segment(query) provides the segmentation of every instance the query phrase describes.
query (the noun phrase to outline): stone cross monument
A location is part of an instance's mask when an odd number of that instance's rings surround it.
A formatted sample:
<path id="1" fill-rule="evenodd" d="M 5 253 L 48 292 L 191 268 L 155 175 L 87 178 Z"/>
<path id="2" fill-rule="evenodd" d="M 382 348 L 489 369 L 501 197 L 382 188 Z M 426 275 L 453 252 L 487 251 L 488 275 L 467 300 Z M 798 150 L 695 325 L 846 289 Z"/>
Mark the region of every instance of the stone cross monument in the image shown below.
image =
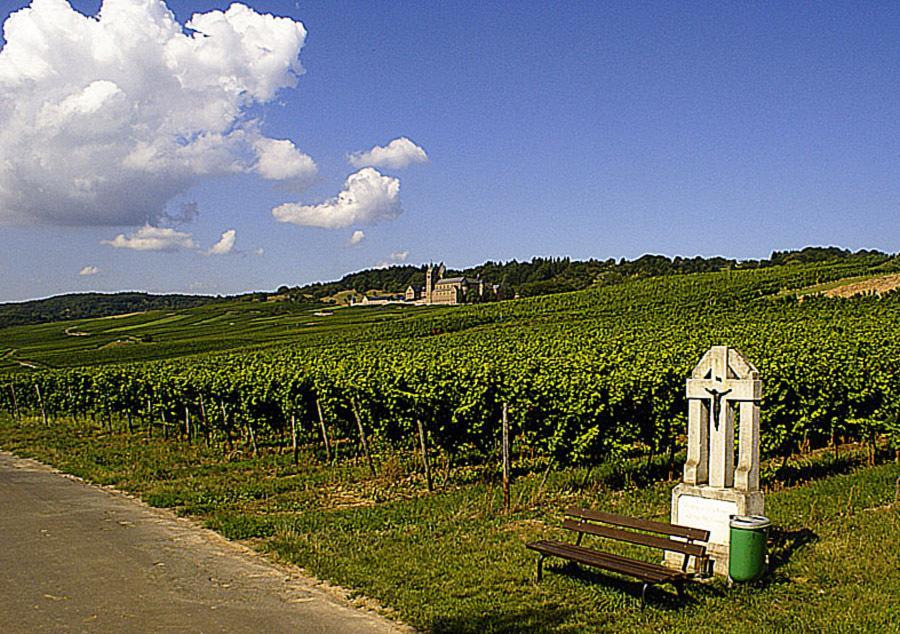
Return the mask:
<path id="1" fill-rule="evenodd" d="M 715 574 L 728 575 L 729 523 L 730 515 L 762 515 L 764 511 L 764 495 L 759 489 L 759 403 L 763 392 L 757 369 L 737 350 L 723 346 L 714 346 L 706 352 L 687 381 L 687 397 L 689 404 L 687 455 L 682 482 L 673 489 L 671 516 L 672 523 L 710 530 L 708 550 Z M 735 468 L 735 419 L 738 423 L 738 460 Z M 681 556 L 671 558 L 666 561 L 680 566 Z"/>

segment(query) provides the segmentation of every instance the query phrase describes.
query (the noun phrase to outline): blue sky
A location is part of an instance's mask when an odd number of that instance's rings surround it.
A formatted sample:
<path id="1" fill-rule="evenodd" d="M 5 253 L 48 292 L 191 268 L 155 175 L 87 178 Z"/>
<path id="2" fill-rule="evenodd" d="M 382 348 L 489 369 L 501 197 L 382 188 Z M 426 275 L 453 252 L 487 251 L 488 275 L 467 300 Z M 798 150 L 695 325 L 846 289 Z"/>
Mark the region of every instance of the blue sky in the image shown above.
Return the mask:
<path id="1" fill-rule="evenodd" d="M 46 140 L 30 130 L 0 136 L 0 158 L 16 167 L 0 177 L 0 302 L 78 291 L 138 290 L 224 294 L 325 280 L 385 262 L 442 260 L 452 267 L 531 256 L 636 257 L 646 253 L 762 258 L 773 251 L 819 244 L 898 251 L 900 233 L 900 3 L 535 3 L 271 1 L 245 3 L 255 11 L 301 21 L 307 33 L 298 57 L 305 71 L 293 86 L 244 104 L 225 134 L 252 120 L 252 125 L 225 146 L 235 167 L 199 168 L 192 157 L 190 178 L 180 179 L 178 170 L 145 171 L 97 199 L 124 209 L 108 214 L 73 205 L 78 196 L 64 191 L 53 217 L 44 208 L 55 207 L 52 184 L 77 181 L 83 132 L 73 127 Z M 157 77 L 131 58 L 132 82 L 107 83 L 107 67 L 82 58 L 92 42 L 49 38 L 43 56 L 65 65 L 26 86 L 20 61 L 0 58 L 0 83 L 49 122 L 90 84 L 118 99 L 152 94 Z M 311 208 L 336 196 L 360 169 L 376 173 L 382 185 L 399 179 L 399 197 L 383 197 L 349 222 L 278 222 L 272 210 L 286 204 L 322 215 L 334 209 Z M 157 215 L 149 223 L 188 236 L 189 247 L 167 244 L 164 251 L 129 248 L 144 223 L 134 205 L 173 212 L 190 202 L 199 212 L 191 222 L 172 223 Z M 268 140 L 289 140 L 295 154 L 315 161 L 315 175 L 296 170 L 293 179 L 266 178 L 251 149 Z M 428 160 L 403 166 L 348 161 L 348 154 L 364 152 L 404 136 L 427 153 Z M 227 9 L 228 2 L 168 1 L 168 6 L 181 26 L 194 14 Z M 93 120 L 143 130 L 145 97 L 134 98 L 122 120 L 98 114 Z M 92 162 L 112 161 L 95 172 L 97 189 L 117 179 L 121 156 L 98 151 Z M 10 98 L 0 99 L 0 128 L 17 129 Z M 39 188 L 49 197 L 32 205 L 13 194 Z M 226 230 L 234 230 L 233 247 L 207 254 Z M 48 22 L 65 13 L 33 3 L 32 10 Z M 70 3 L 81 14 L 96 15 L 100 1 Z M 31 160 L 31 147 L 54 147 L 52 159 Z M 31 3 L 5 2 L 0 20 Z M 157 0 L 107 0 L 136 6 Z M 205 98 L 195 84 L 190 99 Z M 242 82 L 254 79 L 230 68 Z M 10 43 L 25 30 L 11 29 Z M 351 246 L 356 230 L 366 237 Z"/>

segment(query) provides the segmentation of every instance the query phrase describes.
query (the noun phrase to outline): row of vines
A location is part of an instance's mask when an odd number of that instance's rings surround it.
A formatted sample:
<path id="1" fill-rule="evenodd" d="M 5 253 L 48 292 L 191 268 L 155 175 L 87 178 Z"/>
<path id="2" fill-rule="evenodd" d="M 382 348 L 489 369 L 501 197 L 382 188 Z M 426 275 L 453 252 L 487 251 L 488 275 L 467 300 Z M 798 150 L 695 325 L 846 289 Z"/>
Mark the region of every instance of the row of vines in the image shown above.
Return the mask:
<path id="1" fill-rule="evenodd" d="M 186 425 L 227 439 L 248 431 L 254 442 L 284 442 L 295 429 L 304 442 L 323 444 L 368 437 L 375 446 L 413 447 L 420 422 L 432 444 L 448 455 L 487 455 L 496 450 L 504 405 L 519 445 L 563 463 L 592 462 L 635 450 L 673 454 L 686 427 L 685 379 L 708 346 L 725 344 L 739 349 L 758 366 L 764 383 L 761 430 L 764 453 L 785 456 L 799 447 L 886 436 L 896 448 L 900 440 L 900 295 L 843 299 L 775 297 L 781 288 L 822 282 L 858 271 L 820 265 L 651 279 L 572 294 L 478 307 L 383 326 L 357 341 L 189 357 L 176 360 L 19 373 L 0 378 L 0 407 L 14 415 L 43 413 L 50 425 L 59 416 L 127 419 L 131 425 Z"/>

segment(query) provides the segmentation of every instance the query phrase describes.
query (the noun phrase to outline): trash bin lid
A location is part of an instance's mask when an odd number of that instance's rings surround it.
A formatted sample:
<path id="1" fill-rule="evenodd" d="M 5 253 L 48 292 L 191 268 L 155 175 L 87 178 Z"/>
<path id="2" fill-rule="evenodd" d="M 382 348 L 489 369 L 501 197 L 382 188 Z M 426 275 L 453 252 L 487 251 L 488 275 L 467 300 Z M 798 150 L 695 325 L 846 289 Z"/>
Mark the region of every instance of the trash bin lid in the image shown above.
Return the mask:
<path id="1" fill-rule="evenodd" d="M 772 524 L 768 517 L 757 515 L 747 516 L 735 515 L 730 518 L 730 525 L 732 528 L 747 529 L 760 529 L 768 527 Z"/>

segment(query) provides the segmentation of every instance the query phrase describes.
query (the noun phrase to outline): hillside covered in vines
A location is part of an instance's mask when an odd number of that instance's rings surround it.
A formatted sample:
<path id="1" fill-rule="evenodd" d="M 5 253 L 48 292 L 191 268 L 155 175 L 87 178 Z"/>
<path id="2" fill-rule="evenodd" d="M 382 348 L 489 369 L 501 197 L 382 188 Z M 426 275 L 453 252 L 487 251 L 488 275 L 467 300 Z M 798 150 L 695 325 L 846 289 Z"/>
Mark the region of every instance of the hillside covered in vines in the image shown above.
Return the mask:
<path id="1" fill-rule="evenodd" d="M 418 314 L 413 318 L 373 324 L 285 345 L 151 362 L 20 372 L 0 377 L 0 406 L 12 415 L 43 414 L 51 426 L 56 417 L 95 417 L 182 432 L 222 441 L 252 436 L 254 442 L 285 443 L 293 426 L 307 443 L 357 442 L 361 435 L 378 447 L 413 447 L 419 420 L 433 445 L 449 456 L 488 456 L 496 447 L 504 404 L 519 447 L 563 464 L 593 462 L 637 451 L 672 456 L 678 450 L 686 420 L 685 379 L 709 345 L 726 345 L 740 349 L 759 369 L 764 383 L 761 426 L 763 449 L 768 455 L 787 455 L 800 445 L 819 446 L 840 440 L 867 440 L 883 437 L 900 446 L 900 293 L 846 299 L 799 295 L 788 291 L 873 272 L 891 263 L 882 256 L 850 260 L 642 279 L 585 291 Z"/>

